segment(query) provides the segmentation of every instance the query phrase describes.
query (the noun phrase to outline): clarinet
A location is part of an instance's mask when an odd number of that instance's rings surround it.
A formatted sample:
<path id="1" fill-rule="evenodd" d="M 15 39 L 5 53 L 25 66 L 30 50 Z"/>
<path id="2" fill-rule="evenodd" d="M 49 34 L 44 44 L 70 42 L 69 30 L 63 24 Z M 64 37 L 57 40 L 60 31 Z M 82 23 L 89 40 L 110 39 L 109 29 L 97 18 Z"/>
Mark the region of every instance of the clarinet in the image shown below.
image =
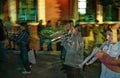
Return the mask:
<path id="1" fill-rule="evenodd" d="M 90 64 L 91 64 L 97 60 L 97 58 L 94 57 L 94 56 L 96 53 L 100 52 L 103 48 L 105 45 L 108 45 L 110 43 L 107 41 L 101 45 L 100 47 L 93 50 L 92 53 L 88 57 L 85 58 L 85 60 L 82 63 L 79 64 L 79 66 L 80 68 L 83 68 L 84 65 L 91 59 Z M 92 57 L 93 57 L 93 58 Z M 92 59 L 91 58 L 92 58 Z M 88 65 L 89 65 L 89 64 Z"/>

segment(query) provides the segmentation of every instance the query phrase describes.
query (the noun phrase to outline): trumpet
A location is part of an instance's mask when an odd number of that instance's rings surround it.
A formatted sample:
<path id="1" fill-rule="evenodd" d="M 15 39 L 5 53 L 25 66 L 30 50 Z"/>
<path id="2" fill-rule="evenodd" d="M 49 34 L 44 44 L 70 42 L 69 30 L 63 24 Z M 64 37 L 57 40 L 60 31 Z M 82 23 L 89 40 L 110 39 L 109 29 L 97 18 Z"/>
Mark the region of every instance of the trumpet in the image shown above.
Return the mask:
<path id="1" fill-rule="evenodd" d="M 60 35 L 56 37 L 51 40 L 52 42 L 56 42 L 56 43 L 60 42 L 65 39 L 67 39 L 71 37 L 71 33 L 69 32 L 70 33 L 65 33 Z"/>
<path id="2" fill-rule="evenodd" d="M 88 65 L 91 64 L 94 62 L 98 59 L 93 56 L 102 50 L 105 45 L 109 45 L 109 42 L 107 41 L 101 45 L 99 48 L 97 48 L 92 51 L 91 54 L 88 57 L 85 58 L 85 60 L 83 62 L 79 64 L 79 66 L 80 68 L 83 68 L 84 65 L 87 64 Z M 89 64 L 86 63 L 90 60 Z M 93 58 L 92 57 L 93 57 Z M 91 60 L 90 60 L 91 59 Z"/>

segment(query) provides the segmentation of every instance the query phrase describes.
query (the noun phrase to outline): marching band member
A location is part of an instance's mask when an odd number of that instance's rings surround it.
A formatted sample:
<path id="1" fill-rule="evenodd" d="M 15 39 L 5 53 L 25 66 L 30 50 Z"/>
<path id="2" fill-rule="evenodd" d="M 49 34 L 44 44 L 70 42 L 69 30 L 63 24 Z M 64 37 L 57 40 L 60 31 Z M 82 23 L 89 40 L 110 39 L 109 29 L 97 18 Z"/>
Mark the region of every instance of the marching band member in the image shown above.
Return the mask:
<path id="1" fill-rule="evenodd" d="M 101 61 L 102 65 L 101 73 L 100 78 L 120 78 L 120 31 L 116 32 L 118 33 L 117 38 L 118 38 L 118 42 L 114 44 L 111 44 L 106 52 L 104 51 L 99 52 L 94 56 L 97 58 Z M 110 36 L 111 39 L 114 39 L 112 37 L 114 36 Z"/>
<path id="2" fill-rule="evenodd" d="M 71 37 L 69 39 L 65 39 L 63 38 L 62 44 L 65 48 L 66 52 L 67 50 L 65 60 L 63 67 L 64 66 L 63 68 L 65 68 L 67 76 L 67 78 L 82 78 L 83 77 L 80 73 L 80 68 L 79 70 L 78 64 L 83 61 L 83 49 L 84 45 L 82 37 L 80 32 L 79 31 L 79 26 L 74 26 L 76 27 L 72 28 L 71 33 Z"/>

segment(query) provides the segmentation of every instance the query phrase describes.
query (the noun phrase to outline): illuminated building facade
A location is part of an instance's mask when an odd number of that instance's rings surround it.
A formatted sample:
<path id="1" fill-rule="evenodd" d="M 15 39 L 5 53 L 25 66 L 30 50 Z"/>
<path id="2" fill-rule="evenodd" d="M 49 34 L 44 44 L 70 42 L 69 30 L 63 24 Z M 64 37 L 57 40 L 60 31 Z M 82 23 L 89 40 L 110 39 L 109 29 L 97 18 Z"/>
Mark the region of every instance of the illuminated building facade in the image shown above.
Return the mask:
<path id="1" fill-rule="evenodd" d="M 11 21 L 15 23 L 15 22 L 24 21 L 22 20 L 27 20 L 31 22 L 36 22 L 41 19 L 45 22 L 44 23 L 48 20 L 51 20 L 55 22 L 57 20 L 68 20 L 72 19 L 73 13 L 72 14 L 73 9 L 72 6 L 73 2 L 72 1 L 74 0 L 1 0 L 1 4 L 0 2 L 1 6 L 0 7 L 5 9 L 1 9 L 0 14 L 0 18 L 6 19 L 9 15 L 11 17 Z"/>
<path id="2" fill-rule="evenodd" d="M 120 6 L 118 0 L 85 0 L 1 0 L 0 5 L 0 18 L 3 18 L 4 20 L 9 16 L 11 17 L 11 21 L 14 23 L 25 20 L 27 20 L 31 22 L 36 22 L 40 20 L 41 18 L 44 22 L 44 24 L 45 24 L 47 20 L 52 20 L 50 21 L 56 22 L 58 20 L 69 20 L 73 19 L 77 20 L 78 19 L 86 21 L 92 22 L 97 19 L 98 19 L 102 22 L 103 21 L 109 20 L 107 21 L 120 21 Z M 112 5 L 110 1 L 113 1 L 114 4 Z"/>

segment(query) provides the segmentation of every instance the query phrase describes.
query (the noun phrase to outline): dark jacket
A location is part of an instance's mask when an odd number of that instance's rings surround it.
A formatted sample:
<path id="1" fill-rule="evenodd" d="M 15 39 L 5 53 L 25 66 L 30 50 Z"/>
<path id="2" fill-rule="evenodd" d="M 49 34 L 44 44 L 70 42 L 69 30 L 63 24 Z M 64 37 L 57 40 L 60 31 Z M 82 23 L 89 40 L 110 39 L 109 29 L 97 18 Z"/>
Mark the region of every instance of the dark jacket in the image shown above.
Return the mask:
<path id="1" fill-rule="evenodd" d="M 28 45 L 29 41 L 29 34 L 26 30 L 22 30 L 24 31 L 21 31 L 19 35 L 12 40 L 17 44 L 19 45 L 17 46 Z"/>
<path id="2" fill-rule="evenodd" d="M 72 67 L 78 68 L 78 66 L 83 60 L 83 56 L 84 58 L 83 53 L 83 49 L 84 45 L 83 40 L 81 34 L 82 33 L 78 33 L 78 34 L 73 36 L 69 39 L 64 41 L 61 43 L 64 47 L 67 52 L 66 51 L 66 56 L 64 64 Z"/>

